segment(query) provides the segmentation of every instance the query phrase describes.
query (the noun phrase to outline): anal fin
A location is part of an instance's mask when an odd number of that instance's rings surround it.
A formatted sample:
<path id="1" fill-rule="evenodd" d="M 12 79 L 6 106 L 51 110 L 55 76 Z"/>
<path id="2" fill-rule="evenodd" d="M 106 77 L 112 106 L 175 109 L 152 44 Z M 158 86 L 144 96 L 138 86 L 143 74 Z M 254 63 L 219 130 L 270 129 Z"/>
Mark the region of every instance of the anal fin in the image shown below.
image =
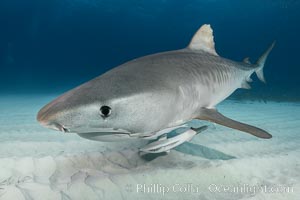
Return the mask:
<path id="1" fill-rule="evenodd" d="M 254 126 L 253 126 L 239 122 L 226 117 L 217 111 L 218 110 L 212 109 L 202 108 L 200 112 L 200 115 L 197 119 L 209 121 L 225 126 L 231 128 L 245 132 L 260 138 L 268 139 L 272 137 L 272 135 L 265 131 L 261 129 Z"/>
<path id="2" fill-rule="evenodd" d="M 251 89 L 251 87 L 247 81 L 246 80 L 242 82 L 241 87 L 241 88 L 246 89 Z"/>

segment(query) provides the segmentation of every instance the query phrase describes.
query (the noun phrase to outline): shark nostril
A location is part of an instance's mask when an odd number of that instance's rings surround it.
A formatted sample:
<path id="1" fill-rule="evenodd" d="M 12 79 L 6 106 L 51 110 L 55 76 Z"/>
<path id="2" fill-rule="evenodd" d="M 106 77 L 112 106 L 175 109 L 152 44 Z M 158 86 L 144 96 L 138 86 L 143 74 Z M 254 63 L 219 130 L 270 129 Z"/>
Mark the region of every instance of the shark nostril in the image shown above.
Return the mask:
<path id="1" fill-rule="evenodd" d="M 69 129 L 64 127 L 63 125 L 62 127 L 62 131 L 66 133 L 69 132 L 71 131 Z"/>
<path id="2" fill-rule="evenodd" d="M 63 132 L 69 132 L 69 130 L 59 123 L 55 123 L 57 122 L 53 123 L 53 126 L 55 126 L 55 129 Z"/>
<path id="3" fill-rule="evenodd" d="M 69 132 L 69 129 L 65 127 L 59 123 L 55 122 L 51 122 L 49 123 L 41 123 L 42 125 L 48 128 L 59 131 L 64 132 Z"/>

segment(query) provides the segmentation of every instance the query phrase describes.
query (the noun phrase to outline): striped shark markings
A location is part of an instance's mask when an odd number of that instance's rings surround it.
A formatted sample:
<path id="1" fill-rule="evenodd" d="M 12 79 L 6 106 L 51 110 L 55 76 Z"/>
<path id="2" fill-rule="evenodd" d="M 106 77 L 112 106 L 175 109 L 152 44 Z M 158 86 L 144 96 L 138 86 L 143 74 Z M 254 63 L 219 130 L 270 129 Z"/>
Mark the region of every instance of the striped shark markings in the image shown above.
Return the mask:
<path id="1" fill-rule="evenodd" d="M 206 130 L 206 126 L 197 130 L 192 127 L 186 127 L 187 123 L 194 119 L 204 120 L 212 122 L 256 136 L 264 139 L 273 137 L 267 131 L 226 117 L 217 111 L 216 106 L 239 88 L 250 89 L 251 75 L 255 72 L 261 81 L 265 82 L 263 70 L 267 57 L 274 46 L 274 42 L 255 64 L 251 64 L 248 58 L 241 62 L 236 62 L 222 57 L 216 52 L 212 29 L 210 25 L 204 24 L 196 33 L 187 47 L 179 50 L 158 53 L 138 58 L 120 65 L 101 75 L 63 94 L 45 106 L 38 112 L 37 119 L 44 127 L 65 132 L 75 133 L 84 138 L 102 141 L 112 141 L 130 139 L 137 139 L 154 141 L 139 150 L 150 153 L 167 152 L 179 145 L 190 140 L 200 132 Z M 183 128 L 187 129 L 176 137 L 168 137 L 168 133 Z"/>

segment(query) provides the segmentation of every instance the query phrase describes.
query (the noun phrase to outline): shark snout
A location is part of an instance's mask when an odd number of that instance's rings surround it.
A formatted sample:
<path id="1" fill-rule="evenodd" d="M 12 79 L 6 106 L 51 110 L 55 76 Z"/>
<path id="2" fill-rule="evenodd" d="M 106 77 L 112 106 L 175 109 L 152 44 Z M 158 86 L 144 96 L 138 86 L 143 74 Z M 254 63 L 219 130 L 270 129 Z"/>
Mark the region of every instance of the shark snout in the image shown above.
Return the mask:
<path id="1" fill-rule="evenodd" d="M 37 119 L 40 124 L 44 127 L 55 130 L 65 132 L 69 132 L 69 129 L 65 128 L 64 125 L 61 124 L 57 122 L 50 120 L 52 121 L 48 120 L 50 121 L 47 120 L 43 117 L 39 117 L 39 114 L 37 118 Z"/>
<path id="2" fill-rule="evenodd" d="M 53 107 L 47 106 L 45 106 L 38 112 L 37 117 L 37 121 L 43 126 L 47 128 L 59 131 L 65 132 L 69 132 L 69 129 L 65 127 L 62 123 L 58 122 L 57 118 L 56 120 L 56 115 L 58 115 L 53 112 Z"/>

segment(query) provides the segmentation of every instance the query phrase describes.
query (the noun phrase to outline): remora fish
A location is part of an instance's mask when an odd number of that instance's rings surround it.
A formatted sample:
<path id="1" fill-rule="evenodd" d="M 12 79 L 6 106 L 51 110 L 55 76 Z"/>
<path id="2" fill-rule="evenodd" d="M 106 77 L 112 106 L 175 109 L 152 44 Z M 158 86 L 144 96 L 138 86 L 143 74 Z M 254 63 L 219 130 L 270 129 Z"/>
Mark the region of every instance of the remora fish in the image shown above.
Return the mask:
<path id="1" fill-rule="evenodd" d="M 96 78 L 81 85 L 67 92 L 42 108 L 37 115 L 37 120 L 45 127 L 65 132 L 73 132 L 85 138 L 95 140 L 115 140 L 129 138 L 154 139 L 160 139 L 141 149 L 141 151 L 155 153 L 169 150 L 191 139 L 198 131 L 192 128 L 173 138 L 168 138 L 166 133 L 184 126 L 185 123 L 193 119 L 207 120 L 225 126 L 245 132 L 261 138 L 271 138 L 272 136 L 262 129 L 227 118 L 216 110 L 215 106 L 239 88 L 249 89 L 250 76 L 255 72 L 260 80 L 265 82 L 263 70 L 266 59 L 274 45 L 274 42 L 259 59 L 256 64 L 251 64 L 247 58 L 242 62 L 236 62 L 219 56 L 215 50 L 212 30 L 210 25 L 203 25 L 195 34 L 187 48 L 150 55 L 132 60 L 113 69 Z"/>

